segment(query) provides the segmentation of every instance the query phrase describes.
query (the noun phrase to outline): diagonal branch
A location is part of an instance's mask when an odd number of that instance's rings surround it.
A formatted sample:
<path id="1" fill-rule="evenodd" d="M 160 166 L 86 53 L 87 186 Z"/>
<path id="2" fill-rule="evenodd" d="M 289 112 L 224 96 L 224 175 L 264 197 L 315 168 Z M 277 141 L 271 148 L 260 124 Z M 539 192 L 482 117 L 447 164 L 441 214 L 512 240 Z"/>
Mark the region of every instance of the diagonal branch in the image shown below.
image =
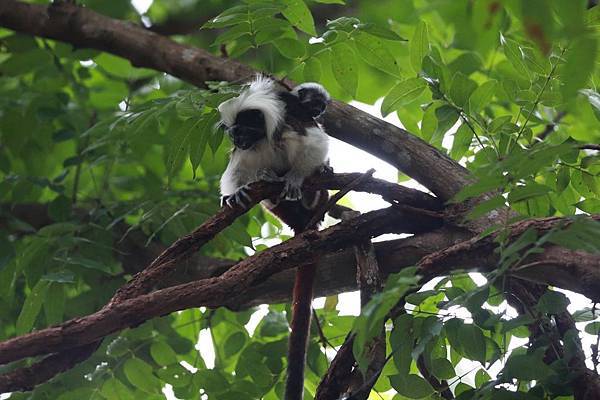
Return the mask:
<path id="1" fill-rule="evenodd" d="M 395 207 L 374 211 L 341 223 L 319 232 L 308 231 L 274 247 L 250 257 L 239 263 L 218 278 L 211 278 L 160 290 L 153 293 L 114 303 L 89 316 L 73 319 L 62 324 L 5 341 L 0 344 L 0 363 L 6 363 L 29 357 L 60 351 L 94 342 L 107 335 L 129 327 L 134 327 L 148 319 L 176 311 L 196 307 L 204 306 L 213 308 L 221 305 L 234 293 L 241 293 L 275 273 L 284 269 L 291 269 L 310 262 L 319 255 L 343 249 L 359 241 L 386 233 L 415 232 L 433 228 L 440 223 L 433 218 L 402 212 Z"/>

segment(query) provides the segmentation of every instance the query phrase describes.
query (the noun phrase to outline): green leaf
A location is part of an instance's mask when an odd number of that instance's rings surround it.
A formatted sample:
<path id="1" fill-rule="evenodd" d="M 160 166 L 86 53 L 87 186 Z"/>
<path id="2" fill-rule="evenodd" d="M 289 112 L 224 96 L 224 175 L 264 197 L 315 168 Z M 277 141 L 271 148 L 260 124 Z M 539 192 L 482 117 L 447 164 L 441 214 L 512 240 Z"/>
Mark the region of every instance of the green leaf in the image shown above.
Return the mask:
<path id="1" fill-rule="evenodd" d="M 410 41 L 409 53 L 410 55 L 410 63 L 413 69 L 417 74 L 421 71 L 423 58 L 428 54 L 429 50 L 428 28 L 425 22 L 421 20 L 418 24 Z"/>
<path id="2" fill-rule="evenodd" d="M 502 37 L 504 48 L 504 53 L 507 58 L 516 70 L 518 74 L 525 78 L 529 80 L 531 79 L 530 72 L 525 62 L 525 57 L 523 51 L 517 42 L 509 38 Z"/>
<path id="3" fill-rule="evenodd" d="M 312 57 L 305 61 L 303 71 L 305 81 L 310 82 L 318 82 L 321 77 L 322 69 L 321 62 L 316 57 Z"/>
<path id="4" fill-rule="evenodd" d="M 176 354 L 172 348 L 168 344 L 163 341 L 157 341 L 151 344 L 150 353 L 155 362 L 161 366 L 165 366 L 177 363 L 177 358 Z"/>
<path id="5" fill-rule="evenodd" d="M 458 339 L 463 353 L 467 358 L 484 363 L 486 359 L 486 344 L 485 337 L 479 327 L 471 324 L 463 324 L 458 331 Z"/>
<path id="6" fill-rule="evenodd" d="M 366 32 L 374 36 L 380 37 L 384 39 L 398 41 L 406 41 L 406 39 L 402 37 L 395 32 L 389 29 L 376 24 L 370 23 L 362 23 L 358 24 L 358 28 L 362 31 Z"/>
<path id="7" fill-rule="evenodd" d="M 351 47 L 344 43 L 340 43 L 333 46 L 332 49 L 331 59 L 332 71 L 338 84 L 349 94 L 355 97 L 358 85 L 358 67 L 355 54 Z"/>
<path id="8" fill-rule="evenodd" d="M 393 76 L 398 76 L 398 67 L 397 62 L 393 55 L 387 47 L 385 47 L 381 39 L 366 33 L 358 32 L 353 37 L 359 56 L 368 64 L 376 68 Z"/>
<path id="9" fill-rule="evenodd" d="M 353 346 L 353 350 L 361 368 L 366 366 L 363 351 L 367 342 L 372 338 L 378 335 L 383 327 L 383 321 L 389 311 L 410 288 L 418 282 L 418 277 L 414 275 L 416 271 L 415 268 L 407 268 L 396 274 L 392 274 L 389 276 L 383 291 L 373 296 L 367 305 L 362 308 L 361 315 L 354 320 L 353 330 L 356 334 Z"/>
<path id="10" fill-rule="evenodd" d="M 596 336 L 600 335 L 600 321 L 596 321 L 598 322 L 593 322 L 586 325 L 584 329 L 585 332 L 591 335 Z"/>
<path id="11" fill-rule="evenodd" d="M 241 351 L 245 344 L 247 339 L 247 335 L 244 332 L 238 331 L 229 336 L 225 342 L 223 349 L 225 357 L 230 357 L 236 354 Z M 287 320 L 286 322 L 286 329 L 287 327 Z"/>
<path id="12" fill-rule="evenodd" d="M 474 114 L 478 113 L 484 109 L 489 103 L 493 97 L 495 93 L 497 86 L 497 80 L 490 80 L 485 82 L 474 91 L 471 95 L 469 99 L 469 111 Z"/>
<path id="13" fill-rule="evenodd" d="M 440 358 L 431 360 L 431 373 L 439 379 L 448 379 L 452 378 L 457 375 L 451 362 L 445 358 Z"/>
<path id="14" fill-rule="evenodd" d="M 482 66 L 482 62 L 481 58 L 478 53 L 472 52 L 468 52 L 462 54 L 452 61 L 448 66 L 448 67 L 453 73 L 460 72 L 467 76 L 468 76 L 480 69 Z"/>
<path id="15" fill-rule="evenodd" d="M 161 387 L 160 381 L 153 375 L 151 366 L 145 362 L 138 358 L 130 358 L 125 362 L 123 367 L 125 375 L 131 384 L 143 391 L 149 393 L 160 393 Z"/>
<path id="16" fill-rule="evenodd" d="M 282 3 L 286 5 L 282 12 L 282 13 L 287 20 L 293 25 L 305 32 L 313 36 L 317 36 L 313 17 L 309 9 L 303 0 L 282 0 Z"/>
<path id="17" fill-rule="evenodd" d="M 409 78 L 399 83 L 391 89 L 384 99 L 381 106 L 381 112 L 384 117 L 396 110 L 400 107 L 410 103 L 418 98 L 425 89 L 426 88 L 426 84 L 424 80 L 420 78 Z"/>
<path id="18" fill-rule="evenodd" d="M 48 281 L 40 280 L 33 288 L 25 300 L 25 301 L 16 322 L 16 331 L 17 335 L 21 335 L 30 332 L 33 327 L 39 313 L 46 298 L 47 291 L 50 284 Z"/>
<path id="19" fill-rule="evenodd" d="M 512 354 L 507 361 L 502 373 L 501 379 L 506 382 L 513 378 L 516 379 L 522 379 L 526 381 L 535 380 L 543 380 L 554 372 L 544 361 L 545 348 L 538 348 L 533 353 L 525 354 Z"/>
<path id="20" fill-rule="evenodd" d="M 586 37 L 584 36 L 573 42 L 566 54 L 566 62 L 561 73 L 562 80 L 564 84 L 561 88 L 562 94 L 565 100 L 569 100 L 575 97 L 579 89 L 583 88 L 587 84 L 594 69 L 594 64 L 597 52 L 597 39 L 594 37 Z"/>
<path id="21" fill-rule="evenodd" d="M 567 307 L 570 303 L 569 299 L 562 293 L 554 291 L 548 291 L 541 296 L 536 307 L 540 312 L 551 314 L 559 314 L 565 311 Z"/>
<path id="22" fill-rule="evenodd" d="M 214 46 L 218 46 L 222 44 L 228 44 L 233 41 L 241 37 L 246 36 L 251 36 L 251 27 L 249 22 L 245 21 L 238 24 L 217 37 L 213 44 Z"/>
<path id="23" fill-rule="evenodd" d="M 581 210 L 591 214 L 596 214 L 600 213 L 600 199 L 587 199 L 577 203 L 576 206 Z"/>
<path id="24" fill-rule="evenodd" d="M 58 195 L 53 201 L 49 203 L 48 208 L 48 212 L 52 219 L 58 222 L 61 221 L 65 221 L 69 219 L 71 215 L 71 200 L 67 197 L 63 195 Z"/>
<path id="25" fill-rule="evenodd" d="M 579 310 L 575 311 L 572 315 L 575 322 L 587 322 L 592 321 L 596 319 L 596 316 L 592 308 L 586 307 L 586 308 Z"/>
<path id="26" fill-rule="evenodd" d="M 289 38 L 283 38 L 272 41 L 273 43 L 281 55 L 287 58 L 293 59 L 297 59 L 303 57 L 306 51 L 304 44 L 300 41 L 295 39 Z"/>
<path id="27" fill-rule="evenodd" d="M 401 395 L 410 399 L 420 399 L 429 396 L 434 392 L 434 388 L 420 376 L 413 374 L 407 375 L 394 375 L 389 377 L 392 387 Z"/>
<path id="28" fill-rule="evenodd" d="M 194 176 L 198 167 L 199 166 L 205 151 L 207 142 L 215 135 L 215 126 L 220 118 L 217 111 L 214 111 L 202 117 L 202 122 L 194 129 L 193 136 L 190 140 L 190 145 L 189 154 Z"/>
<path id="29" fill-rule="evenodd" d="M 567 167 L 561 167 L 559 171 L 557 176 L 556 191 L 559 193 L 561 193 L 566 189 L 570 182 L 570 169 Z"/>
<path id="30" fill-rule="evenodd" d="M 55 325 L 62 322 L 65 306 L 65 289 L 63 285 L 58 283 L 50 283 L 47 292 L 43 305 L 46 321 L 48 325 Z"/>
<path id="31" fill-rule="evenodd" d="M 491 380 L 491 379 L 490 375 L 483 369 L 479 369 L 481 370 L 478 370 L 475 376 L 475 381 L 476 387 L 480 388 L 482 386 Z"/>
<path id="32" fill-rule="evenodd" d="M 165 165 L 167 169 L 167 175 L 170 180 L 181 167 L 188 155 L 191 137 L 198 127 L 202 123 L 202 119 L 195 118 L 191 118 L 179 124 L 169 139 L 170 141 L 167 147 L 167 153 Z"/>
<path id="33" fill-rule="evenodd" d="M 539 184 L 533 182 L 529 182 L 524 186 L 519 186 L 511 190 L 508 195 L 508 200 L 510 203 L 514 203 L 536 197 L 545 195 L 552 190 L 547 186 Z"/>
<path id="34" fill-rule="evenodd" d="M 469 149 L 474 135 L 472 130 L 464 123 L 459 126 L 459 127 L 455 133 L 451 151 L 450 154 L 451 157 L 456 160 L 460 160 L 465 154 Z"/>
<path id="35" fill-rule="evenodd" d="M 10 241 L 4 235 L 0 235 L 0 272 L 15 256 L 15 251 L 14 247 Z"/>
<path id="36" fill-rule="evenodd" d="M 505 206 L 505 198 L 501 195 L 497 195 L 480 203 L 471 210 L 467 215 L 467 220 L 475 220 L 481 216 L 485 215 L 491 211 Z"/>
<path id="37" fill-rule="evenodd" d="M 394 320 L 394 324 L 390 338 L 390 344 L 394 350 L 393 361 L 397 370 L 400 374 L 404 375 L 409 373 L 412 360 L 412 352 L 415 340 L 413 327 L 414 319 L 411 314 L 402 314 Z"/>
<path id="38" fill-rule="evenodd" d="M 110 264 L 105 262 L 101 262 L 87 258 L 78 256 L 71 256 L 69 257 L 61 258 L 57 257 L 56 260 L 62 262 L 66 264 L 75 265 L 90 269 L 95 270 L 109 274 L 111 273 L 111 268 Z"/>
<path id="39" fill-rule="evenodd" d="M 580 92 L 582 94 L 587 98 L 593 110 L 596 117 L 596 118 L 600 120 L 600 93 L 597 92 L 591 89 L 581 89 Z"/>
<path id="40" fill-rule="evenodd" d="M 115 378 L 108 378 L 104 383 L 100 391 L 103 396 L 107 399 L 131 400 L 135 399 L 134 395 L 127 386 L 117 379 Z"/>
<path id="41" fill-rule="evenodd" d="M 465 108 L 468 106 L 468 101 L 472 94 L 477 88 L 477 84 L 461 72 L 457 72 L 454 76 L 450 87 L 449 96 L 458 107 Z"/>

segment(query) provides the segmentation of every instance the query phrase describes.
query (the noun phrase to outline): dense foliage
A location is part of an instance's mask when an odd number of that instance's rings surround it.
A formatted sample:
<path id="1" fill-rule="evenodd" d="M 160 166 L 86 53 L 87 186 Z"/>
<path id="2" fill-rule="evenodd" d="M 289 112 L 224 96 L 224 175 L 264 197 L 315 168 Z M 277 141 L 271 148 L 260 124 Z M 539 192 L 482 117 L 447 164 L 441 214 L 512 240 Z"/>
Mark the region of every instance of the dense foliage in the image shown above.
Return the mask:
<path id="1" fill-rule="evenodd" d="M 440 388 L 434 388 L 417 365 L 418 359 L 434 377 L 450 386 L 456 398 L 570 398 L 574 373 L 568 368 L 577 332 L 560 333 L 564 349 L 549 364 L 546 357 L 557 329 L 553 316 L 564 311 L 570 299 L 558 291 L 546 292 L 529 312 L 514 318 L 505 300 L 504 273 L 549 242 L 592 252 L 600 252 L 600 228 L 597 223 L 575 218 L 569 228 L 538 235 L 530 229 L 510 244 L 503 229 L 515 219 L 600 213 L 600 153 L 580 146 L 600 143 L 600 70 L 598 66 L 600 9 L 582 0 L 418 0 L 348 1 L 338 0 L 154 1 L 141 16 L 129 2 L 86 1 L 80 2 L 111 17 L 157 26 L 170 20 L 195 21 L 194 29 L 176 39 L 236 59 L 279 77 L 323 83 L 336 99 L 372 103 L 383 97 L 382 115 L 396 113 L 406 129 L 465 164 L 480 180 L 457 195 L 456 202 L 495 191 L 468 215 L 472 220 L 507 205 L 517 214 L 486 232 L 501 231 L 496 245 L 502 261 L 482 285 L 463 272 L 448 276 L 423 291 L 406 295 L 406 311 L 389 323 L 386 338 L 389 358 L 370 398 L 440 398 Z M 218 179 L 227 162 L 228 141 L 216 126 L 218 103 L 236 93 L 238 85 L 213 82 L 204 91 L 153 70 L 134 68 L 127 61 L 110 54 L 0 29 L 0 334 L 2 340 L 93 312 L 103 306 L 116 290 L 144 265 L 131 259 L 119 245 L 130 239 L 140 247 L 168 245 L 218 210 Z M 91 359 L 28 394 L 13 394 L 12 399 L 108 399 L 163 398 L 163 387 L 170 384 L 177 398 L 198 398 L 199 390 L 211 399 L 281 398 L 289 315 L 287 305 L 268 305 L 268 312 L 192 309 L 155 319 L 107 339 Z M 308 356 L 306 397 L 311 399 L 334 351 L 352 328 L 356 331 L 355 355 L 364 368 L 362 348 L 377 333 L 389 310 L 418 284 L 414 268 L 391 276 L 383 293 L 376 295 L 358 318 L 340 314 L 333 296 L 317 312 L 325 343 L 314 325 Z M 203 255 L 235 260 L 265 248 L 263 239 L 285 239 L 280 223 L 256 207 L 200 250 Z M 588 335 L 600 335 L 600 320 L 592 308 L 573 313 Z M 202 345 L 214 347 L 214 367 L 208 369 L 195 344 L 204 329 Z M 544 333 L 526 346 L 524 341 L 538 325 Z M 252 316 L 261 317 L 253 333 L 245 329 Z M 0 366 L 0 374 L 16 366 Z"/>

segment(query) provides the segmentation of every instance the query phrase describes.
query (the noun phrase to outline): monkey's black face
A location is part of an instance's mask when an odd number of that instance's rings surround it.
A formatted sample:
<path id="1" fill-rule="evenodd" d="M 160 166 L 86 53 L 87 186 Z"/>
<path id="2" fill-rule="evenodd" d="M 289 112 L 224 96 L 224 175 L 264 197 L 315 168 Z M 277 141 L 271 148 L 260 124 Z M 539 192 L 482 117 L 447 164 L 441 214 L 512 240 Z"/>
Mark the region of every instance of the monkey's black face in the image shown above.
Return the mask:
<path id="1" fill-rule="evenodd" d="M 298 90 L 298 95 L 301 104 L 306 111 L 308 111 L 311 116 L 317 117 L 324 113 L 327 106 L 330 101 L 324 94 L 317 90 L 303 89 Z"/>
<path id="2" fill-rule="evenodd" d="M 266 137 L 266 127 L 264 115 L 261 110 L 252 109 L 242 111 L 237 114 L 235 122 L 233 126 L 227 128 L 227 131 L 233 142 L 235 147 L 243 150 L 251 148 L 255 144 Z"/>

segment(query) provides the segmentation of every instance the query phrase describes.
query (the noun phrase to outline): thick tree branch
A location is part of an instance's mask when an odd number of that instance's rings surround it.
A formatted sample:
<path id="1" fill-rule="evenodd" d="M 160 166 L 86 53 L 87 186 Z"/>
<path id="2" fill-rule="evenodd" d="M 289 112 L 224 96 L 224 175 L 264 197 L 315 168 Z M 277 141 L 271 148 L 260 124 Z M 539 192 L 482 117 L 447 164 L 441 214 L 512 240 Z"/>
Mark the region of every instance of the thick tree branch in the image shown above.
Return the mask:
<path id="1" fill-rule="evenodd" d="M 179 240 L 161 254 L 146 269 L 127 284 L 116 294 L 110 304 L 114 304 L 147 292 L 160 282 L 163 283 L 172 272 L 175 261 L 188 257 L 200 246 L 229 224 L 240 214 L 241 210 L 226 209 L 208 220 L 192 233 Z M 27 390 L 76 364 L 90 356 L 100 343 L 91 343 L 71 350 L 66 353 L 60 353 L 49 357 L 29 367 L 20 369 L 0 376 L 0 388 L 5 391 Z M 417 191 L 411 189 L 393 188 L 393 184 L 360 174 L 342 174 L 338 175 L 317 176 L 307 180 L 306 185 L 315 189 L 343 186 L 351 182 L 356 189 L 361 187 L 370 192 L 379 192 L 391 201 L 402 203 L 403 198 L 409 203 L 424 203 L 440 208 L 435 199 L 429 195 L 419 196 Z M 36 205 L 10 207 L 12 215 L 26 220 L 34 215 L 36 219 L 28 221 L 36 228 L 52 222 L 44 206 Z M 251 196 L 255 199 L 254 204 L 263 198 L 271 196 L 281 190 L 280 185 L 260 183 L 253 185 Z M 85 218 L 86 212 L 78 210 L 79 215 Z M 153 248 L 150 252 L 156 254 L 157 250 Z M 145 258 L 136 257 L 135 262 Z M 218 262 L 217 265 L 223 266 L 224 262 Z M 131 261 L 129 256 L 123 262 Z M 133 247 L 138 246 L 133 239 Z M 7 222 L 0 219 L 0 224 Z"/>
<path id="2" fill-rule="evenodd" d="M 436 224 L 434 219 L 400 211 L 394 207 L 371 212 L 321 231 L 308 231 L 274 247 L 250 257 L 239 263 L 218 278 L 211 278 L 165 289 L 124 301 L 116 302 L 89 316 L 74 319 L 59 325 L 22 336 L 0 343 L 0 363 L 12 362 L 20 359 L 64 350 L 96 341 L 107 335 L 128 327 L 134 327 L 148 319 L 176 311 L 199 306 L 219 307 L 231 297 L 231 293 L 242 293 L 252 286 L 264 280 L 276 272 L 297 267 L 311 261 L 319 255 L 343 249 L 361 240 L 390 232 L 405 232 L 413 230 L 414 223 L 429 219 L 431 223 Z"/>
<path id="3" fill-rule="evenodd" d="M 19 32 L 62 41 L 80 47 L 99 49 L 127 59 L 135 66 L 149 68 L 165 72 L 200 87 L 208 80 L 238 81 L 253 76 L 257 71 L 236 61 L 217 57 L 201 49 L 185 46 L 133 24 L 108 18 L 88 9 L 79 7 L 71 3 L 61 1 L 48 6 L 23 3 L 15 0 L 3 0 L 0 4 L 0 25 Z M 427 187 L 445 202 L 455 194 L 470 180 L 468 171 L 432 146 L 404 130 L 383 121 L 344 103 L 334 101 L 324 116 L 324 125 L 330 135 L 370 152 L 395 166 Z"/>
<path id="4" fill-rule="evenodd" d="M 528 257 L 523 264 L 507 271 L 510 275 L 536 282 L 556 286 L 583 294 L 596 302 L 600 301 L 600 254 L 594 254 L 566 249 L 558 246 L 547 245 L 542 253 Z M 450 268 L 459 265 L 468 270 L 474 268 L 481 270 L 493 270 L 498 266 L 499 256 L 494 250 L 498 245 L 494 241 L 497 235 L 493 234 L 482 238 L 476 237 L 425 257 L 418 264 L 425 276 L 436 276 Z M 526 220 L 513 224 L 510 228 L 510 238 L 515 239 L 528 229 L 534 229 L 541 234 L 558 227 L 567 228 L 571 221 L 563 218 L 552 217 L 548 218 Z M 589 217 L 596 221 L 600 221 L 600 215 Z"/>

